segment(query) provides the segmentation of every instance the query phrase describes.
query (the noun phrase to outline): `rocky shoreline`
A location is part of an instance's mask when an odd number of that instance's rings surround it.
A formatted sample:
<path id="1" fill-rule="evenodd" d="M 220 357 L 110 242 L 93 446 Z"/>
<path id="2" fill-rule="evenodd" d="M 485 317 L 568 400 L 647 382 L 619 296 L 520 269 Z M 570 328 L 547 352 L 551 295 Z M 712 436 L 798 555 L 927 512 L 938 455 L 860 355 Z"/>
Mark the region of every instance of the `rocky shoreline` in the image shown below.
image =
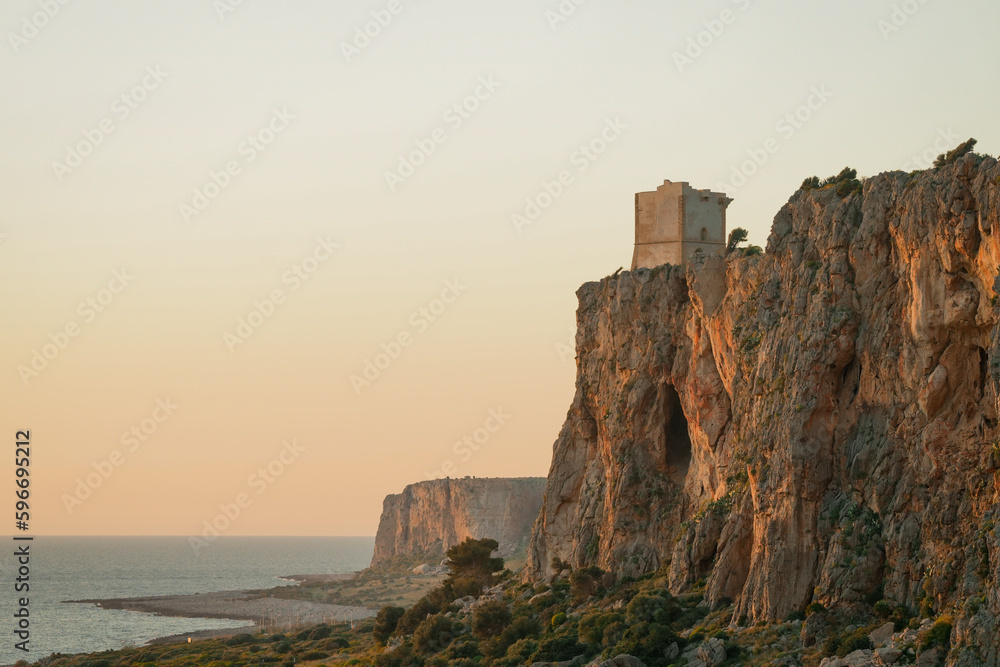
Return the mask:
<path id="1" fill-rule="evenodd" d="M 104 609 L 133 611 L 163 616 L 190 618 L 206 618 L 251 621 L 255 625 L 244 628 L 198 631 L 155 639 L 150 644 L 186 642 L 188 638 L 199 639 L 237 634 L 262 629 L 279 631 L 322 623 L 337 624 L 373 617 L 376 612 L 365 607 L 328 604 L 273 597 L 265 590 L 244 590 L 194 594 L 106 599 L 68 600 L 63 603 L 91 604 Z M 352 575 L 293 575 L 284 578 L 302 583 L 334 581 L 349 579 Z"/>

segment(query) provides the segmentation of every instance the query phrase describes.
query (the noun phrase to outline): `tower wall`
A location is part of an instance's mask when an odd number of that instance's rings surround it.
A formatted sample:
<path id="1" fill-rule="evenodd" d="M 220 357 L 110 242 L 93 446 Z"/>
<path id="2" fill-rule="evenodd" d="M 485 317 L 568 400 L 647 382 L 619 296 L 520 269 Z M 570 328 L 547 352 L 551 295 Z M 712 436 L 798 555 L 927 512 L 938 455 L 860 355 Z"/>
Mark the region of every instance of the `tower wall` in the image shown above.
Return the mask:
<path id="1" fill-rule="evenodd" d="M 726 241 L 726 209 L 731 200 L 725 194 L 691 188 L 688 183 L 667 181 L 655 191 L 637 193 L 635 200 L 636 237 L 632 268 L 651 267 L 663 264 L 682 264 L 690 260 L 697 250 L 706 253 L 723 254 Z"/>

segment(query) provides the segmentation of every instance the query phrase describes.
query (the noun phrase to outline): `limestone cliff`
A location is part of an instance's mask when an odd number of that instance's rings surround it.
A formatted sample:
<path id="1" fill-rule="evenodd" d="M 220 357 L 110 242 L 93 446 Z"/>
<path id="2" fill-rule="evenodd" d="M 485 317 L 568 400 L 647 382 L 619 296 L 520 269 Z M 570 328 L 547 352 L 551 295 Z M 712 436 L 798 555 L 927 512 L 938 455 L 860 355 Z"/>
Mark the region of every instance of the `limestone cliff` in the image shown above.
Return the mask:
<path id="1" fill-rule="evenodd" d="M 401 494 L 386 496 L 377 533 L 372 567 L 396 557 L 421 555 L 442 557 L 447 549 L 469 537 L 496 539 L 500 545 L 498 554 L 505 558 L 523 556 L 530 536 L 532 525 L 541 507 L 545 478 L 466 478 L 428 481 L 407 486 Z"/>
<path id="2" fill-rule="evenodd" d="M 550 574 L 552 558 L 633 575 L 662 570 L 677 593 L 706 577 L 709 601 L 735 600 L 734 619 L 777 620 L 816 601 L 830 608 L 870 603 L 882 597 L 933 614 L 950 612 L 956 621 L 951 664 L 1000 665 L 1000 534 L 997 530 L 1000 455 L 997 402 L 1000 379 L 999 307 L 996 283 L 1000 254 L 1000 167 L 995 159 L 968 154 L 949 165 L 920 173 L 886 172 L 853 187 L 815 187 L 797 191 L 775 217 L 765 253 L 699 257 L 689 265 L 640 269 L 584 285 L 579 291 L 576 394 L 554 449 L 544 503 L 530 545 L 528 571 L 534 578 Z"/>

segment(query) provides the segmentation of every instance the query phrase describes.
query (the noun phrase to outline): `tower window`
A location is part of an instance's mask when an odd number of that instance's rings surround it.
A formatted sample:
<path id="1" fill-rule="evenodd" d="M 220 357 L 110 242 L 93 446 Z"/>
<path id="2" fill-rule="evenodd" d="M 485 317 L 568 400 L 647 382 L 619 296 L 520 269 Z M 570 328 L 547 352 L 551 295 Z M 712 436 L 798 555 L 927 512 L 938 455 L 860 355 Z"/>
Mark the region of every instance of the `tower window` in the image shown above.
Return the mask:
<path id="1" fill-rule="evenodd" d="M 707 228 L 703 227 L 700 232 L 700 240 L 703 242 L 707 241 L 708 231 L 707 233 Z"/>

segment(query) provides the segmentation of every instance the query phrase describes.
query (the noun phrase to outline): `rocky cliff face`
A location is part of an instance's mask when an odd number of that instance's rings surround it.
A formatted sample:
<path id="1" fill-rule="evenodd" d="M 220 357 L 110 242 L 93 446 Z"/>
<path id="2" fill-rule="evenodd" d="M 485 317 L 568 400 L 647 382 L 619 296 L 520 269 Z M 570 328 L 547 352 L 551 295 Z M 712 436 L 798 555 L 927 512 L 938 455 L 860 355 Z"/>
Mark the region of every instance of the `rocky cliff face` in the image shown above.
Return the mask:
<path id="1" fill-rule="evenodd" d="M 488 479 L 484 477 L 427 481 L 407 486 L 402 493 L 386 496 L 376 538 L 372 567 L 396 557 L 421 555 L 442 557 L 447 549 L 469 537 L 496 539 L 500 545 L 498 554 L 506 558 L 523 555 L 541 505 L 545 484 L 545 478 Z"/>
<path id="2" fill-rule="evenodd" d="M 952 664 L 1000 665 L 1000 543 L 998 391 L 1000 384 L 999 308 L 996 282 L 1000 260 L 1000 169 L 995 159 L 969 155 L 946 167 L 915 174 L 891 172 L 868 179 L 859 190 L 838 194 L 835 187 L 798 190 L 776 216 L 765 254 L 698 258 L 689 266 L 636 270 L 579 289 L 576 396 L 555 446 L 546 494 L 529 549 L 529 575 L 549 575 L 553 557 L 631 575 L 662 570 L 677 593 L 706 578 L 708 600 L 735 600 L 735 618 L 763 621 L 783 618 L 813 602 L 840 609 L 884 598 L 933 614 L 947 612 L 954 616 Z"/>

